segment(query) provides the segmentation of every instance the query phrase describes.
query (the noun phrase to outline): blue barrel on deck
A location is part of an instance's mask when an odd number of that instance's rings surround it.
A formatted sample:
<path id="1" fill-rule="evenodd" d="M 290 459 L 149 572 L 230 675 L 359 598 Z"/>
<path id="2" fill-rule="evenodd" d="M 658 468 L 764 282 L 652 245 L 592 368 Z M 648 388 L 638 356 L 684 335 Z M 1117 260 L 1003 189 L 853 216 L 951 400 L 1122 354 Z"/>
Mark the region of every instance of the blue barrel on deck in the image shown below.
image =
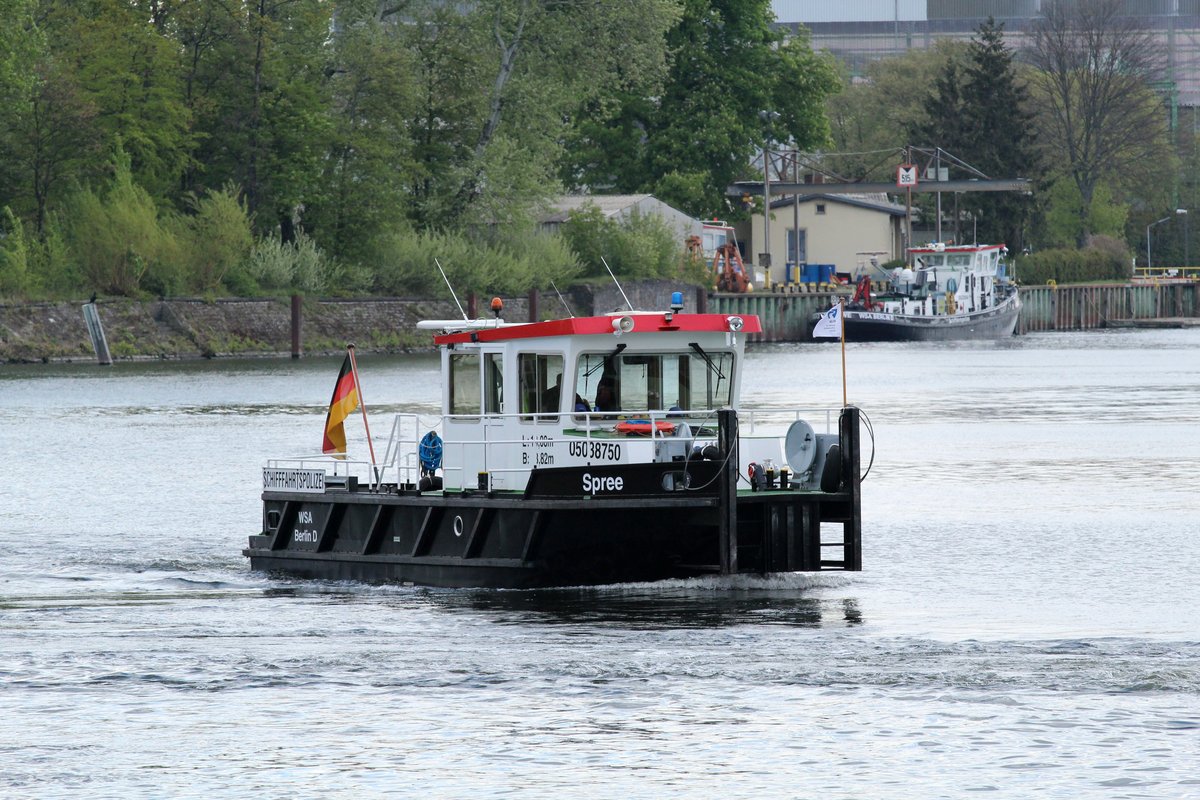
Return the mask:
<path id="1" fill-rule="evenodd" d="M 802 265 L 801 282 L 808 284 L 813 283 L 818 283 L 819 271 L 819 265 L 809 264 Z"/>

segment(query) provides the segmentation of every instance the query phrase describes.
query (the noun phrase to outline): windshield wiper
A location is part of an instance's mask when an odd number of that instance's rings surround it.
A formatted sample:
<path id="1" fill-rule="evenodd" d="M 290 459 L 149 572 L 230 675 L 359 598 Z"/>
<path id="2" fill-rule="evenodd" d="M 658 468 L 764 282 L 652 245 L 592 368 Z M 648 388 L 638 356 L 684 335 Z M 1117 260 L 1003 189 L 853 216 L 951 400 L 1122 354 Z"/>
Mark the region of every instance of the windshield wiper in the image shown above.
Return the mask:
<path id="1" fill-rule="evenodd" d="M 692 342 L 688 345 L 701 356 L 709 367 L 710 371 L 715 372 L 720 380 L 725 378 L 724 374 L 709 355 L 703 350 L 697 342 Z"/>
<path id="2" fill-rule="evenodd" d="M 595 366 L 588 368 L 584 375 L 585 379 L 590 378 L 594 373 L 602 368 L 612 359 L 619 355 L 627 347 L 627 343 L 619 343 L 609 355 L 600 359 Z"/>

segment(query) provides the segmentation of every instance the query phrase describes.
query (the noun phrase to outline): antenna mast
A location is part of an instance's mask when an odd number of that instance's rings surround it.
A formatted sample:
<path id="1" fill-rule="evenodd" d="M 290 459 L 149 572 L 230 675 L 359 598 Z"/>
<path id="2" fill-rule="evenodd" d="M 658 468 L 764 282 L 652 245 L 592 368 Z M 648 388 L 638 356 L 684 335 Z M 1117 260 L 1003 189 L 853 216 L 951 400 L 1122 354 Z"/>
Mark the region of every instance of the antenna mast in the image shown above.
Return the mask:
<path id="1" fill-rule="evenodd" d="M 464 321 L 469 321 L 468 317 L 457 297 L 439 261 L 435 256 L 435 263 L 453 297 L 463 317 Z"/>
<path id="2" fill-rule="evenodd" d="M 630 311 L 635 311 L 632 305 L 612 270 L 607 263 L 603 256 L 601 256 L 601 260 L 612 278 L 622 296 L 625 301 L 627 306 Z"/>
<path id="3" fill-rule="evenodd" d="M 574 318 L 574 314 L 573 313 L 553 281 L 550 281 L 552 288 L 553 288 L 568 314 L 569 317 Z"/>

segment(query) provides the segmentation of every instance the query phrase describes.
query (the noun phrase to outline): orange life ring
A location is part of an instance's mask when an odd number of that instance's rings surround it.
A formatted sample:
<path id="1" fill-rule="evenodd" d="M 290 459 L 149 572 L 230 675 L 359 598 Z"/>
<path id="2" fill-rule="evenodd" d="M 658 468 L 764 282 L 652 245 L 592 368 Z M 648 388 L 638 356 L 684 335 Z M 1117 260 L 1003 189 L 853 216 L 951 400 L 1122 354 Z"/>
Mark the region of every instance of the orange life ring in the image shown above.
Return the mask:
<path id="1" fill-rule="evenodd" d="M 615 427 L 617 433 L 628 435 L 650 435 L 655 431 L 661 435 L 672 435 L 676 428 L 675 424 L 663 421 L 654 421 L 653 426 L 649 420 L 636 419 L 619 422 Z"/>

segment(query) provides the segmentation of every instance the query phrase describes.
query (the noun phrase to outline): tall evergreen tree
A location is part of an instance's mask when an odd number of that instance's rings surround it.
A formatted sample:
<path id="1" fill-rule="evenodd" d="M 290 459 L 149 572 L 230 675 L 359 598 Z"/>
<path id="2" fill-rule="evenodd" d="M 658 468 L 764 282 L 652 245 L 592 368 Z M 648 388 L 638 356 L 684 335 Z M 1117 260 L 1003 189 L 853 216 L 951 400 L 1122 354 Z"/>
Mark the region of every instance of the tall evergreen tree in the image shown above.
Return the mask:
<path id="1" fill-rule="evenodd" d="M 1013 53 L 1004 42 L 1002 25 L 990 17 L 977 30 L 970 45 L 963 97 L 964 121 L 969 140 L 967 160 L 979 170 L 995 178 L 1025 177 L 1040 174 L 1038 153 L 1035 147 L 1033 119 L 1028 91 L 1017 75 L 1013 63 Z M 1000 192 L 967 194 L 965 205 L 974 211 L 979 224 L 978 235 L 982 241 L 1007 243 L 1014 251 L 1024 247 L 1025 231 L 1032 209 L 1032 199 L 1020 193 Z"/>
<path id="2" fill-rule="evenodd" d="M 961 71 L 953 60 L 947 61 L 925 103 L 926 118 L 911 131 L 914 137 L 931 147 L 939 147 L 991 178 L 1022 177 L 1037 173 L 1037 155 L 1033 145 L 1032 118 L 1027 91 L 1016 75 L 1012 53 L 1003 42 L 1003 26 L 990 18 L 977 28 Z M 981 241 L 1006 244 L 1015 249 L 1024 246 L 1024 230 L 1032 208 L 1030 200 L 1023 195 L 1005 192 L 964 193 L 959 205 L 970 213 L 977 227 L 972 234 Z M 928 208 L 931 202 L 926 198 L 922 204 Z"/>

